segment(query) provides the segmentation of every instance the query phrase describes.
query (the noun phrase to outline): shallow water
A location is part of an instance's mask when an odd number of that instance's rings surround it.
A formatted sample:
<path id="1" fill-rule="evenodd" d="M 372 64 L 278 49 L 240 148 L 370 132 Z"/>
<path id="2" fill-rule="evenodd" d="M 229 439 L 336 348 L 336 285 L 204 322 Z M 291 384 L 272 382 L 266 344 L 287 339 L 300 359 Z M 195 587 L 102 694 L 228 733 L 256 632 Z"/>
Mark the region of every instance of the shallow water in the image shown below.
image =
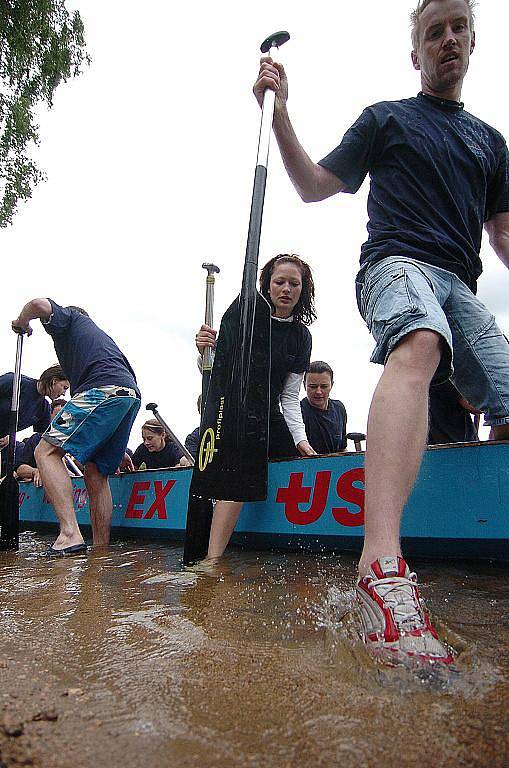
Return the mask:
<path id="1" fill-rule="evenodd" d="M 38 556 L 50 539 L 23 533 L 21 552 L 0 554 L 0 609 L 2 632 L 0 655 L 1 700 L 3 709 L 25 723 L 18 750 L 40 766 L 251 766 L 286 768 L 297 766 L 422 766 L 509 766 L 509 591 L 506 569 L 486 565 L 414 562 L 434 622 L 457 654 L 455 668 L 438 673 L 381 667 L 367 656 L 359 639 L 358 618 L 350 609 L 356 562 L 352 556 L 257 553 L 231 550 L 215 575 L 183 571 L 181 564 L 182 548 L 124 541 L 87 556 L 47 562 Z M 42 701 L 57 709 L 58 719 L 43 723 L 32 715 Z M 11 736 L 0 742 L 0 764 L 12 765 Z"/>

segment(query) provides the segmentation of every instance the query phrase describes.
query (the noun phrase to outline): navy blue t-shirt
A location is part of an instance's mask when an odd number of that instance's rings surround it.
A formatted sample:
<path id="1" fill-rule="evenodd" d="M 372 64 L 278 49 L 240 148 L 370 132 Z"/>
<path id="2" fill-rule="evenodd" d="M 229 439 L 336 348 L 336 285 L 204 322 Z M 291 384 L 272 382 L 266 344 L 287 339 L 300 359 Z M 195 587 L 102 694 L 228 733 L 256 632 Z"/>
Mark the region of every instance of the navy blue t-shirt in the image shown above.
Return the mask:
<path id="1" fill-rule="evenodd" d="M 361 275 L 367 264 L 394 255 L 412 258 L 453 272 L 475 292 L 477 279 L 483 270 L 479 256 L 483 224 L 497 213 L 509 211 L 509 163 L 507 146 L 501 134 L 481 120 L 465 111 L 461 103 L 443 100 L 421 93 L 417 97 L 391 102 L 381 102 L 368 107 L 344 136 L 340 145 L 318 163 L 332 172 L 346 184 L 349 192 L 355 193 L 369 172 L 370 188 L 368 199 L 368 239 L 361 247 Z"/>
<path id="2" fill-rule="evenodd" d="M 32 426 L 36 432 L 44 432 L 49 425 L 51 418 L 51 407 L 49 401 L 37 391 L 37 380 L 24 375 L 21 377 L 18 420 L 18 432 Z M 0 438 L 9 434 L 9 417 L 12 399 L 12 390 L 14 373 L 10 372 L 0 376 Z"/>
<path id="3" fill-rule="evenodd" d="M 301 410 L 307 437 L 310 444 L 315 451 L 320 454 L 334 453 L 344 450 L 347 444 L 346 432 L 347 414 L 344 404 L 338 400 L 328 399 L 328 408 L 324 410 L 314 407 L 309 401 L 307 397 L 301 399 Z"/>
<path id="4" fill-rule="evenodd" d="M 200 427 L 198 427 L 194 430 L 186 437 L 184 445 L 194 458 L 196 458 L 197 453 L 199 445 Z"/>
<path id="5" fill-rule="evenodd" d="M 134 452 L 132 459 L 135 468 L 138 469 L 143 463 L 147 469 L 169 468 L 177 465 L 182 457 L 183 453 L 173 441 L 169 440 L 160 451 L 149 451 L 143 443 L 138 446 Z"/>
<path id="6" fill-rule="evenodd" d="M 52 308 L 52 314 L 48 322 L 43 322 L 43 327 L 53 340 L 58 359 L 70 383 L 71 396 L 96 387 L 115 385 L 134 389 L 140 397 L 133 370 L 128 361 L 113 340 L 88 317 L 74 309 L 62 307 L 49 298 Z"/>

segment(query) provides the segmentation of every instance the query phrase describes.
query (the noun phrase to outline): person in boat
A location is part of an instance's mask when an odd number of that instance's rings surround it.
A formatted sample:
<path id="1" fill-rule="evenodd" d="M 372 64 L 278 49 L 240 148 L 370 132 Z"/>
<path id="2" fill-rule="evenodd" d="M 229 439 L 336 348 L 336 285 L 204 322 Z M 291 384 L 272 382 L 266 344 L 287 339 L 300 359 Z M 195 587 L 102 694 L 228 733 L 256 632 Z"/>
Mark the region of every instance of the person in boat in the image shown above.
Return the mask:
<path id="1" fill-rule="evenodd" d="M 56 512 L 60 525 L 60 533 L 47 553 L 49 557 L 71 555 L 87 552 L 75 515 L 71 480 L 61 460 L 63 455 L 68 452 L 84 465 L 84 478 L 89 497 L 94 546 L 108 545 L 112 512 L 112 499 L 107 476 L 115 473 L 119 464 L 133 470 L 131 459 L 125 452 L 132 425 L 140 407 L 140 394 L 133 369 L 112 338 L 96 325 L 85 310 L 74 306 L 63 307 L 48 298 L 36 298 L 27 303 L 16 320 L 12 322 L 13 329 L 32 334 L 30 322 L 37 318 L 41 320 L 43 328 L 52 338 L 58 359 L 70 383 L 71 398 L 43 434 L 35 452 L 35 456 L 45 490 Z"/>
<path id="2" fill-rule="evenodd" d="M 69 381 L 60 365 L 53 365 L 43 371 L 37 380 L 23 374 L 21 377 L 18 418 L 18 432 L 31 427 L 37 432 L 44 432 L 48 427 L 51 420 L 51 407 L 48 399 L 54 400 L 62 396 L 69 389 Z M 0 376 L 0 449 L 8 444 L 9 416 L 11 407 L 13 378 L 14 374 L 10 372 Z"/>
<path id="3" fill-rule="evenodd" d="M 365 533 L 356 591 L 366 647 L 374 653 L 394 658 L 450 663 L 453 656 L 439 640 L 421 604 L 416 578 L 403 558 L 400 543 L 401 514 L 417 475 L 426 443 L 429 386 L 451 378 L 470 403 L 484 412 L 498 439 L 509 438 L 509 352 L 493 316 L 475 296 L 476 282 L 483 268 L 479 256 L 483 224 L 496 254 L 509 268 L 509 165 L 507 145 L 499 132 L 465 110 L 460 100 L 463 81 L 475 46 L 473 0 L 420 0 L 411 16 L 412 64 L 420 72 L 421 92 L 415 97 L 367 106 L 336 148 L 316 164 L 299 143 L 287 110 L 288 84 L 283 66 L 264 56 L 253 90 L 260 106 L 267 87 L 277 92 L 273 127 L 288 174 L 303 202 L 320 201 L 340 192 L 355 193 L 369 173 L 368 238 L 361 248 L 361 268 L 356 281 L 359 310 L 377 343 L 371 361 L 385 365 L 370 406 L 365 473 Z"/>
<path id="4" fill-rule="evenodd" d="M 306 397 L 301 400 L 301 410 L 307 438 L 318 454 L 326 454 L 344 451 L 347 446 L 346 429 L 347 417 L 346 408 L 341 401 L 330 398 L 330 394 L 333 384 L 333 371 L 330 365 L 323 361 L 312 361 L 309 366 L 304 376 L 304 385 L 306 392 Z"/>
<path id="5" fill-rule="evenodd" d="M 132 458 L 133 464 L 136 470 L 145 469 L 153 469 L 166 468 L 178 466 L 187 466 L 189 462 L 177 445 L 167 436 L 163 428 L 156 419 L 149 419 L 142 426 L 142 436 L 143 442 L 135 450 Z"/>
<path id="6" fill-rule="evenodd" d="M 42 481 L 35 457 L 35 450 L 42 437 L 42 432 L 34 432 L 31 436 L 27 438 L 20 444 L 20 448 L 16 453 L 15 471 L 19 480 L 26 481 L 32 481 L 36 487 L 42 487 Z M 66 399 L 56 399 L 51 404 L 51 419 L 52 421 L 67 403 Z M 64 462 L 70 474 L 74 474 L 66 462 L 67 457 L 64 455 Z"/>
<path id="7" fill-rule="evenodd" d="M 305 372 L 309 366 L 312 342 L 310 333 L 307 327 L 316 317 L 314 306 L 314 285 L 311 271 L 308 265 L 295 254 L 283 254 L 274 257 L 262 268 L 260 276 L 260 292 L 270 303 L 272 308 L 269 437 L 268 455 L 270 459 L 312 455 L 316 453 L 307 439 L 299 403 L 299 393 Z M 207 560 L 215 560 L 222 555 L 229 541 L 242 508 L 242 502 L 216 501 L 211 528 Z M 196 337 L 197 349 L 202 356 L 205 346 L 214 347 L 217 332 L 206 325 L 202 325 Z"/>
<path id="8" fill-rule="evenodd" d="M 480 414 L 481 412 L 471 406 L 449 380 L 431 388 L 429 394 L 429 411 L 428 444 L 433 445 L 439 444 L 473 442 L 479 439 L 478 432 L 471 414 Z"/>
<path id="9" fill-rule="evenodd" d="M 199 443 L 200 430 L 200 426 L 199 426 L 189 433 L 185 439 L 185 447 L 191 454 L 195 459 L 198 451 Z M 198 412 L 201 416 L 201 407 L 202 395 L 200 394 L 197 400 L 197 406 Z M 201 355 L 200 358 L 201 361 Z"/>

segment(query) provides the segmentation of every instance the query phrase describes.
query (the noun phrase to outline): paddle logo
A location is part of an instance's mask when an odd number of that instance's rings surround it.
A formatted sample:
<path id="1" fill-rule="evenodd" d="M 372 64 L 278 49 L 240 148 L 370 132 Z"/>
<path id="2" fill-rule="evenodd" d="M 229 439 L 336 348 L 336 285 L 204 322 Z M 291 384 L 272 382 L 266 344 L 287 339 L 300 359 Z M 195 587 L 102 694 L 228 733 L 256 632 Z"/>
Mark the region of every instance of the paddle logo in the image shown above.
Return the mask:
<path id="1" fill-rule="evenodd" d="M 214 456 L 218 451 L 215 443 L 220 441 L 225 399 L 223 395 L 220 399 L 220 404 L 216 422 L 216 431 L 211 427 L 207 428 L 204 433 L 201 440 L 198 455 L 198 467 L 201 472 L 205 470 L 208 464 L 212 463 Z"/>
<path id="2" fill-rule="evenodd" d="M 208 428 L 203 435 L 200 445 L 198 457 L 198 464 L 199 470 L 203 472 L 208 464 L 212 462 L 214 455 L 218 450 L 215 446 L 215 436 L 213 428 Z"/>

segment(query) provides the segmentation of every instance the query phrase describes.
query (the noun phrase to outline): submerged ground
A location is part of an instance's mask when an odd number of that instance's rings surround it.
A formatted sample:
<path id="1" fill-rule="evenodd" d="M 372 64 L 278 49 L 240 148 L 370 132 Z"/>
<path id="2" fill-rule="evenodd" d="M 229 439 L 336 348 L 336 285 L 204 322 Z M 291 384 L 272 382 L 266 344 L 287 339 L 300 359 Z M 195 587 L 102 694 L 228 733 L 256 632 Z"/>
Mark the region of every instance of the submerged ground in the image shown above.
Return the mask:
<path id="1" fill-rule="evenodd" d="M 442 673 L 382 668 L 369 659 L 359 641 L 356 616 L 348 612 L 356 565 L 352 556 L 289 555 L 232 551 L 217 574 L 190 573 L 181 569 L 181 549 L 150 544 L 116 543 L 110 550 L 48 563 L 37 555 L 48 543 L 39 536 L 23 534 L 21 552 L 0 554 L 0 766 L 147 768 L 197 766 L 276 768 L 303 766 L 483 766 L 509 766 L 509 601 L 508 570 L 488 564 L 414 562 L 425 596 L 441 632 L 458 654 L 455 669 Z"/>

